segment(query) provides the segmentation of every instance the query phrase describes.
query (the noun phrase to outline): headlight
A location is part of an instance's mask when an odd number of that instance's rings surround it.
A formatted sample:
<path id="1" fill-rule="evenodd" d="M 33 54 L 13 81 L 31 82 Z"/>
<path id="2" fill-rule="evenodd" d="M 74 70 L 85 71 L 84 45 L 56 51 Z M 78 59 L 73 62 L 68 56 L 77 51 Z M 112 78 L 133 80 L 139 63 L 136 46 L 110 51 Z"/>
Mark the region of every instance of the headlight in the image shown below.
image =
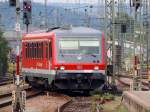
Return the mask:
<path id="1" fill-rule="evenodd" d="M 61 65 L 60 70 L 65 70 L 65 68 L 66 67 L 62 66 Z"/>
<path id="2" fill-rule="evenodd" d="M 100 67 L 96 66 L 95 65 L 94 70 L 99 70 L 99 68 Z"/>

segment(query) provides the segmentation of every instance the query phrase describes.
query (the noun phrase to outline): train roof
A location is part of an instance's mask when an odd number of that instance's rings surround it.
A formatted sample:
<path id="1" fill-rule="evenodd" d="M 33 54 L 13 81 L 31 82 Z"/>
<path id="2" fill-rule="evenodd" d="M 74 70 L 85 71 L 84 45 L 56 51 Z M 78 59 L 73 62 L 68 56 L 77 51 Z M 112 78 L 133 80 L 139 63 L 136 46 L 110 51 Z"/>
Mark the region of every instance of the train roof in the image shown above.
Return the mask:
<path id="1" fill-rule="evenodd" d="M 72 28 L 65 30 L 67 29 L 61 29 L 63 28 L 53 30 L 53 31 L 56 35 L 57 38 L 57 36 L 60 37 L 78 37 L 76 36 L 80 37 L 81 35 L 81 37 L 92 36 L 97 36 L 101 35 L 101 31 L 91 28 L 85 27 L 72 27 Z"/>
<path id="2" fill-rule="evenodd" d="M 57 38 L 58 37 L 93 37 L 97 36 L 96 37 L 101 35 L 103 33 L 100 31 L 92 28 L 84 27 L 72 27 L 68 29 L 66 29 L 60 28 L 52 30 L 48 32 L 38 33 L 38 32 L 31 34 L 27 34 L 23 36 L 23 40 L 26 38 L 39 38 L 44 37 L 42 38 L 47 37 L 48 37 L 55 34 Z"/>

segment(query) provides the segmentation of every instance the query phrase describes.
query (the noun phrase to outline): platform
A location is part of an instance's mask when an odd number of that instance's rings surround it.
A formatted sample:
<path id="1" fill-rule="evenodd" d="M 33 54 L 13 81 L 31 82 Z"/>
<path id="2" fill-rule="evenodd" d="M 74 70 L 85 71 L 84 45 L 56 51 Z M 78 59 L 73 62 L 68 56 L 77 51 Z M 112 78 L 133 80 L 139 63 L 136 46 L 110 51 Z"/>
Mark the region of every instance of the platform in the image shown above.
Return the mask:
<path id="1" fill-rule="evenodd" d="M 150 112 L 150 91 L 127 91 L 129 92 L 124 92 L 123 95 L 123 103 L 125 107 L 128 107 L 126 108 L 130 111 L 128 112 Z"/>

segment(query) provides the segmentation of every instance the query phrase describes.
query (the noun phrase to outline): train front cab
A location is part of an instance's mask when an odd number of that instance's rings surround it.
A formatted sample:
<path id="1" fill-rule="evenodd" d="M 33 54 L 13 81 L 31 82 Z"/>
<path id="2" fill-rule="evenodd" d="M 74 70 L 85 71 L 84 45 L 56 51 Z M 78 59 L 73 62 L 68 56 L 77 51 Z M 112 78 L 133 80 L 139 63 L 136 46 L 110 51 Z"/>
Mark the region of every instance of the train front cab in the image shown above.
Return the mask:
<path id="1" fill-rule="evenodd" d="M 100 38 L 100 36 L 92 37 L 88 37 L 88 35 L 87 35 L 83 37 L 68 37 L 70 38 L 62 37 L 60 38 L 56 37 L 55 56 L 56 58 L 54 68 L 56 71 L 56 75 L 54 81 L 55 86 L 58 88 L 62 89 L 81 90 L 93 90 L 100 87 L 101 86 L 105 83 L 106 77 L 105 73 L 104 44 L 104 38 L 103 33 Z"/>

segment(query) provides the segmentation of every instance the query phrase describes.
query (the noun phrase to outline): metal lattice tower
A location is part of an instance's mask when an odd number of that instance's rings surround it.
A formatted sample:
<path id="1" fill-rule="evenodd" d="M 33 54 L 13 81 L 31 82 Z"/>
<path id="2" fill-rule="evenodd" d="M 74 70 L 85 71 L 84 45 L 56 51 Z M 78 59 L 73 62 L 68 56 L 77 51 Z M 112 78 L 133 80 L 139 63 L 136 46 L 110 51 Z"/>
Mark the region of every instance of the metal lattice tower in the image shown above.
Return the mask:
<path id="1" fill-rule="evenodd" d="M 107 69 L 108 70 L 109 70 L 108 66 L 109 66 L 113 66 L 112 69 L 112 71 L 109 71 L 113 73 L 109 73 L 112 75 L 111 82 L 112 85 L 115 85 L 115 38 L 114 33 L 115 33 L 114 29 L 115 9 L 114 7 L 115 3 L 114 5 L 115 1 L 113 0 L 105 0 L 105 22 L 106 20 L 105 25 L 105 33 L 106 41 L 105 39 L 106 43 L 105 41 L 106 45 L 106 53 L 107 59 L 106 57 L 107 66 L 108 64 Z M 112 56 L 109 56 L 107 55 L 109 51 L 111 55 Z M 108 42 L 109 40 L 110 44 L 108 45 L 107 41 Z"/>
<path id="2" fill-rule="evenodd" d="M 146 63 L 145 63 L 147 67 L 147 74 L 149 70 L 148 68 L 149 68 L 150 60 L 149 56 L 150 56 L 149 50 L 150 52 L 150 46 L 149 48 L 150 44 L 149 45 L 150 40 L 149 37 L 150 39 L 150 32 L 149 34 L 150 28 L 149 15 L 150 17 L 149 13 L 150 9 L 149 11 L 150 7 L 149 9 L 150 5 L 150 1 L 148 0 L 143 0 L 143 25 L 144 39 L 146 42 L 146 57 L 145 55 L 146 59 Z"/>
<path id="3" fill-rule="evenodd" d="M 134 69 L 133 84 L 133 91 L 140 91 L 141 89 L 141 74 L 137 72 L 141 71 L 136 69 L 139 68 L 137 66 L 139 65 L 135 65 Z M 134 10 L 134 22 L 135 20 L 134 25 L 134 61 L 136 61 L 136 56 L 138 56 L 136 52 L 137 42 L 136 31 L 137 23 L 138 15 L 141 10 L 139 11 L 140 10 L 136 10 L 136 6 L 135 6 L 133 10 Z M 139 2 L 140 4 L 140 1 L 138 1 L 136 2 L 135 0 L 135 4 L 137 4 Z"/>

